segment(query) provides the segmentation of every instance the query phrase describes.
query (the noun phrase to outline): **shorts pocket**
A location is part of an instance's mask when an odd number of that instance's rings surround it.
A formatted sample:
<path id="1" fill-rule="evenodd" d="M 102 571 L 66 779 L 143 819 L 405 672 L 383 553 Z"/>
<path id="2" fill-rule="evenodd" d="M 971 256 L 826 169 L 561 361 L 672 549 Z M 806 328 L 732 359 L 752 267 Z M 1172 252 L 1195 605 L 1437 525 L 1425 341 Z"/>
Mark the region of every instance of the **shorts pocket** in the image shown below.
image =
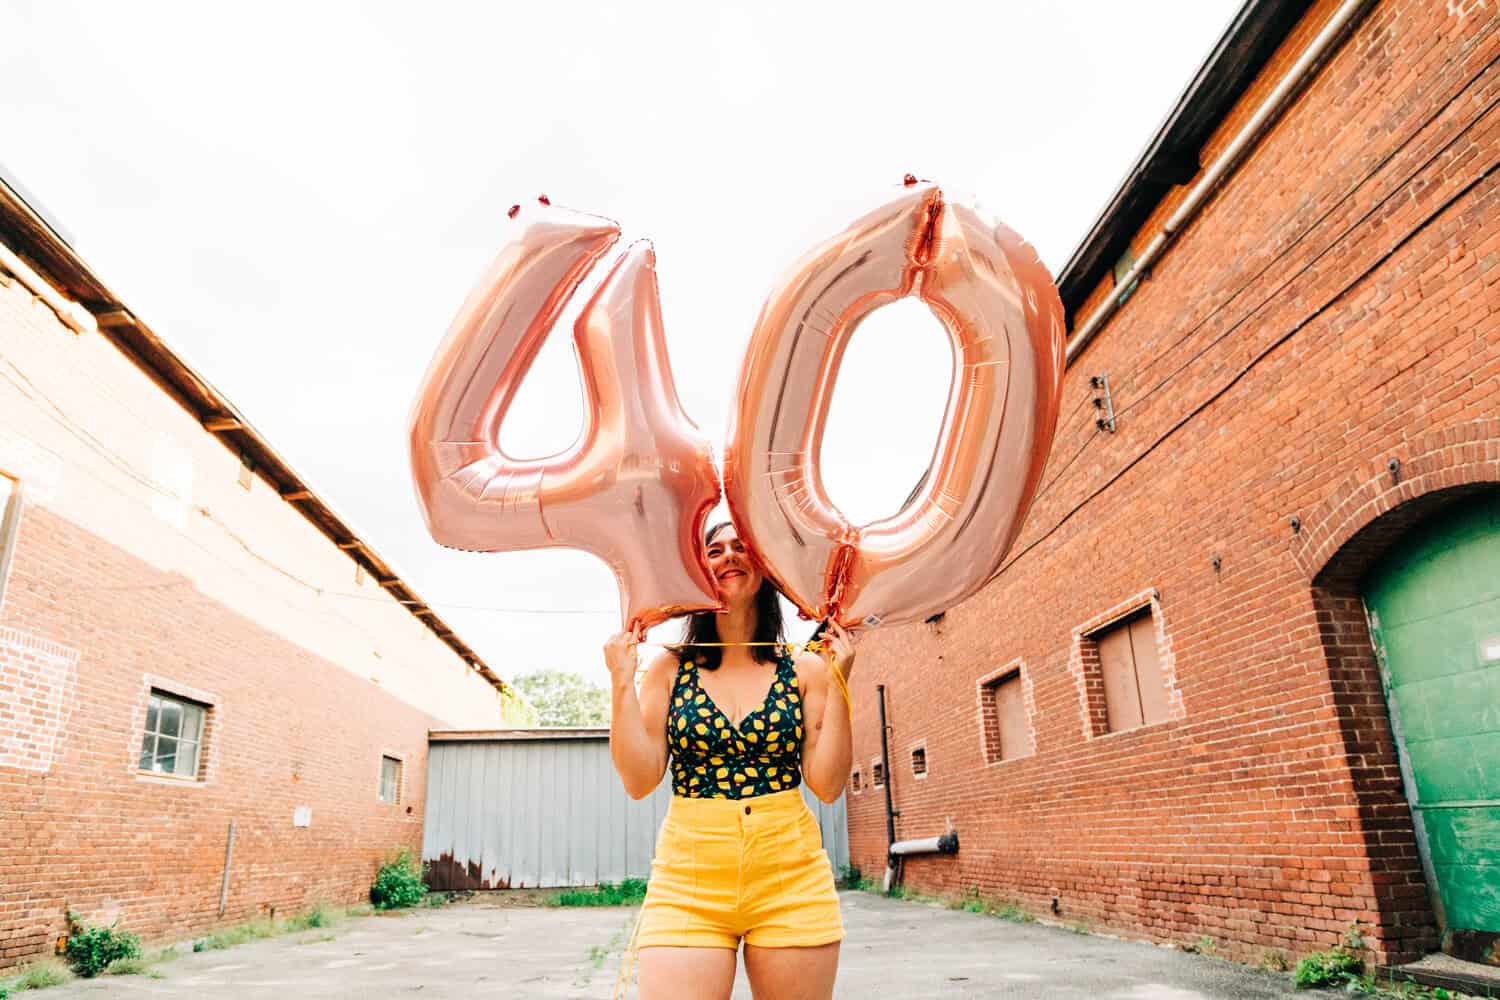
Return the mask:
<path id="1" fill-rule="evenodd" d="M 798 816 L 798 829 L 801 845 L 807 854 L 819 854 L 823 852 L 823 840 L 820 826 L 816 818 L 809 808 L 804 804 Z"/>

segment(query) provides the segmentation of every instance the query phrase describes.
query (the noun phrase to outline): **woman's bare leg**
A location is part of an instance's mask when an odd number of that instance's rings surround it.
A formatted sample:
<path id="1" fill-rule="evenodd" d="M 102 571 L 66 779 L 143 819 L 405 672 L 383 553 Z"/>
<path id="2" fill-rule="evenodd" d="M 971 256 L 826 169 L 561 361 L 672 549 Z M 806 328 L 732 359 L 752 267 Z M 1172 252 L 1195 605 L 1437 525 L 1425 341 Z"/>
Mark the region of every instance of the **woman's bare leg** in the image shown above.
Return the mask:
<path id="1" fill-rule="evenodd" d="M 640 949 L 638 959 L 639 1000 L 730 1000 L 736 969 L 736 950 L 727 948 L 650 946 Z"/>
<path id="2" fill-rule="evenodd" d="M 745 946 L 745 967 L 755 1000 L 828 1000 L 832 997 L 841 944 L 835 943 L 812 947 L 765 947 Z"/>

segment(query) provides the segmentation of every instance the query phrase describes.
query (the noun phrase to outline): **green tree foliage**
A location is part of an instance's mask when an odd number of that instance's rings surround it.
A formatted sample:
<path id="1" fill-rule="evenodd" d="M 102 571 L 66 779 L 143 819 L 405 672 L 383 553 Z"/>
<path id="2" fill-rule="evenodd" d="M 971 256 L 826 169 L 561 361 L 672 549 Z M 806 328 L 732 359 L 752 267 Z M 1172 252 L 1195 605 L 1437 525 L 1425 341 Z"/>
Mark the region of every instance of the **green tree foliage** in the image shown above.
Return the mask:
<path id="1" fill-rule="evenodd" d="M 591 684 L 577 673 L 554 669 L 546 669 L 515 678 L 512 684 L 522 691 L 537 711 L 539 726 L 594 726 L 608 724 L 610 709 L 608 692 L 603 688 Z"/>

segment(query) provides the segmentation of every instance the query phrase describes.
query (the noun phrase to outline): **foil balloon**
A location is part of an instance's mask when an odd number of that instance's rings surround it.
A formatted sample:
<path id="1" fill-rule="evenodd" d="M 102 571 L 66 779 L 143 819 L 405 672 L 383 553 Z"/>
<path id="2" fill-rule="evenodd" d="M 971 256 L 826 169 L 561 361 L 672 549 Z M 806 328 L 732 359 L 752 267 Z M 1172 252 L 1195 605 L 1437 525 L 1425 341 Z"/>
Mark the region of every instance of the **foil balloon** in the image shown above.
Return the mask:
<path id="1" fill-rule="evenodd" d="M 1064 359 L 1063 311 L 1054 283 L 1033 249 L 1011 230 L 944 196 L 940 187 L 908 177 L 904 188 L 807 253 L 780 279 L 761 310 L 741 369 L 724 460 L 724 491 L 739 532 L 772 579 L 806 616 L 854 627 L 914 621 L 945 610 L 979 590 L 998 573 L 1036 492 L 1055 429 Z M 818 468 L 824 428 L 843 354 L 861 320 L 883 304 L 914 294 L 930 308 L 952 339 L 954 362 L 950 392 L 934 456 L 916 495 L 897 515 L 863 526 L 850 524 L 828 497 Z"/>
<path id="2" fill-rule="evenodd" d="M 707 516 L 721 495 L 708 444 L 681 407 L 667 360 L 652 250 L 644 241 L 629 247 L 588 302 L 574 328 L 574 343 L 583 384 L 584 429 L 572 448 L 547 458 L 524 461 L 507 456 L 498 445 L 501 424 L 539 349 L 579 284 L 619 238 L 618 226 L 607 220 L 552 206 L 543 199 L 540 205 L 511 211 L 515 232 L 460 310 L 423 379 L 410 419 L 410 456 L 419 504 L 434 540 L 457 549 L 493 552 L 558 546 L 582 549 L 603 558 L 618 578 L 622 623 L 649 626 L 676 614 L 721 606 L 699 543 Z"/>

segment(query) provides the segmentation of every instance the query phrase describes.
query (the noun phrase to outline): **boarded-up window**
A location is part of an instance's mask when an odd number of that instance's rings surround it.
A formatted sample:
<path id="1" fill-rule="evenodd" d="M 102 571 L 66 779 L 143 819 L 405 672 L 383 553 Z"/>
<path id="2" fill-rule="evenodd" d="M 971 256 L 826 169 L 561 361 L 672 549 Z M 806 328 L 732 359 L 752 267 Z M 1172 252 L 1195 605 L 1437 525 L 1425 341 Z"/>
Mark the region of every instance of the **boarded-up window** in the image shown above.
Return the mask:
<path id="1" fill-rule="evenodd" d="M 1099 665 L 1104 691 L 1108 731 L 1115 732 L 1164 721 L 1168 718 L 1167 698 L 1155 638 L 1154 620 L 1148 608 L 1091 636 L 1097 645 Z"/>
<path id="2" fill-rule="evenodd" d="M 983 684 L 981 694 L 986 762 L 991 763 L 1030 755 L 1035 751 L 1025 706 L 1020 668 L 1007 672 Z"/>
<path id="3" fill-rule="evenodd" d="M 2 602 L 8 574 L 19 520 L 22 496 L 19 481 L 0 473 L 0 600 Z"/>

